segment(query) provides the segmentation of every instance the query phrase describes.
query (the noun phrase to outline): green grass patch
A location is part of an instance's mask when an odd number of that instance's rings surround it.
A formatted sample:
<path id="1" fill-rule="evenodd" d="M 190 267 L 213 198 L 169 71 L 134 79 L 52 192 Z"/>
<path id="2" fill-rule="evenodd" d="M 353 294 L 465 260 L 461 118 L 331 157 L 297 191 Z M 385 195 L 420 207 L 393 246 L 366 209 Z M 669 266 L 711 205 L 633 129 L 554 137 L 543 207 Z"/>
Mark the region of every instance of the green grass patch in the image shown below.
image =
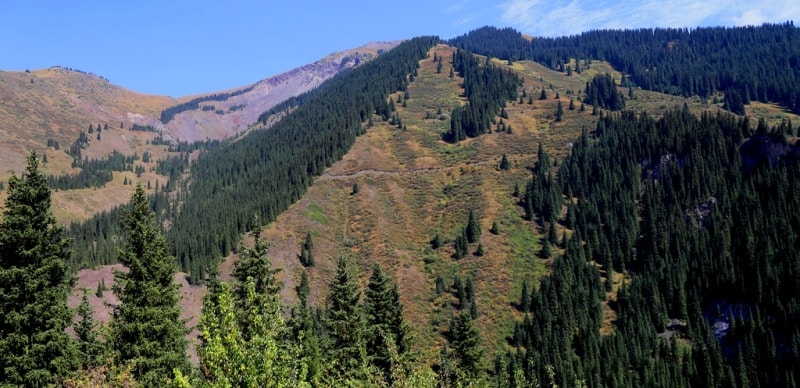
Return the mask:
<path id="1" fill-rule="evenodd" d="M 325 225 L 329 225 L 329 221 L 324 211 L 320 205 L 316 203 L 309 204 L 305 213 L 306 217 L 321 224 Z"/>
<path id="2" fill-rule="evenodd" d="M 538 287 L 539 278 L 546 274 L 546 268 L 543 262 L 537 255 L 541 247 L 541 236 L 534 233 L 528 221 L 521 219 L 517 205 L 510 199 L 502 199 L 505 210 L 500 220 L 500 233 L 507 236 L 511 249 L 511 255 L 510 262 L 513 267 L 515 293 L 514 291 L 509 297 L 519 296 L 523 280 L 529 280 L 532 286 Z"/>

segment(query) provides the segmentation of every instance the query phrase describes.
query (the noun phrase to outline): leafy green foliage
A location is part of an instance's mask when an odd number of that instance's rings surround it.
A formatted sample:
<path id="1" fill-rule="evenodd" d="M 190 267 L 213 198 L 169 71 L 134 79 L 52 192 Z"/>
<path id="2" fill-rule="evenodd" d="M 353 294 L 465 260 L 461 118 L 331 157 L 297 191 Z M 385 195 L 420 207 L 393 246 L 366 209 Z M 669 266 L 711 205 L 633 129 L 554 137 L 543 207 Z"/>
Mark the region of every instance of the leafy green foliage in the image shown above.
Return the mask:
<path id="1" fill-rule="evenodd" d="M 273 293 L 265 295 L 258 292 L 256 283 L 251 276 L 237 286 L 244 294 L 244 300 L 237 301 L 229 285 L 222 283 L 218 284 L 216 292 L 209 295 L 204 302 L 201 329 L 203 344 L 198 350 L 203 374 L 204 385 L 213 386 L 309 386 L 304 380 L 302 365 L 296 361 L 297 348 L 282 341 L 286 330 L 277 295 Z M 241 315 L 248 323 L 247 334 L 243 331 Z M 239 306 L 247 306 L 244 311 Z"/>

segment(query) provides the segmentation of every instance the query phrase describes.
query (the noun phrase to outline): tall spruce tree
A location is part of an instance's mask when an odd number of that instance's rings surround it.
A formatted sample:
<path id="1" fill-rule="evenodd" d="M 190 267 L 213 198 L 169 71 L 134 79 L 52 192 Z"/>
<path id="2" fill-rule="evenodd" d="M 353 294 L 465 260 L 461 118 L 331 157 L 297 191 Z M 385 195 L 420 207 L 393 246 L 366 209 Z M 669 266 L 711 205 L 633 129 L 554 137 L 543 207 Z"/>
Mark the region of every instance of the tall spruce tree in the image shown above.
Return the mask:
<path id="1" fill-rule="evenodd" d="M 366 351 L 364 337 L 364 320 L 360 300 L 360 294 L 357 277 L 348 269 L 347 259 L 342 257 L 338 261 L 336 274 L 330 286 L 327 302 L 328 313 L 326 319 L 326 324 L 331 342 L 331 348 L 329 352 L 336 368 L 339 373 L 346 374 L 361 370 L 366 364 Z"/>
<path id="2" fill-rule="evenodd" d="M 124 248 L 120 251 L 119 262 L 128 268 L 129 272 L 115 271 L 114 293 L 120 299 L 120 304 L 114 307 L 113 319 L 110 324 L 113 348 L 117 361 L 121 364 L 129 364 L 135 379 L 147 386 L 163 385 L 176 368 L 184 371 L 188 370 L 186 352 L 187 342 L 184 337 L 187 332 L 184 320 L 180 319 L 179 295 L 178 288 L 173 279 L 175 272 L 173 259 L 168 253 L 168 244 L 160 230 L 141 184 L 137 185 L 131 200 L 130 209 L 121 223 L 127 235 Z"/>
<path id="3" fill-rule="evenodd" d="M 466 381 L 471 381 L 479 377 L 482 373 L 481 360 L 483 352 L 480 346 L 480 336 L 477 330 L 473 325 L 471 315 L 464 313 L 453 316 L 450 322 L 449 333 L 451 349 L 451 356 L 456 362 L 458 366 L 458 373 L 461 379 L 466 378 Z"/>
<path id="4" fill-rule="evenodd" d="M 409 338 L 408 327 L 403 318 L 403 306 L 399 298 L 399 293 L 396 283 L 383 273 L 379 264 L 375 264 L 372 275 L 367 286 L 365 298 L 365 309 L 367 324 L 366 344 L 367 352 L 371 362 L 380 369 L 384 377 L 389 384 L 393 384 L 392 371 L 399 367 L 397 361 L 402 359 L 409 349 Z"/>
<path id="5" fill-rule="evenodd" d="M 279 270 L 271 268 L 271 264 L 267 255 L 269 251 L 269 243 L 260 237 L 261 227 L 256 227 L 251 233 L 254 243 L 253 247 L 245 247 L 241 250 L 240 259 L 236 263 L 232 275 L 237 281 L 233 288 L 233 292 L 239 315 L 239 323 L 245 340 L 249 340 L 251 333 L 251 321 L 248 316 L 250 310 L 254 308 L 262 309 L 273 308 L 277 303 L 272 303 L 271 299 L 277 299 L 277 295 L 280 289 L 275 277 Z M 255 295 L 249 298 L 246 285 L 251 279 L 253 283 Z"/>
<path id="6" fill-rule="evenodd" d="M 70 276 L 67 263 L 71 254 L 69 242 L 63 236 L 65 231 L 57 223 L 51 209 L 51 191 L 47 185 L 47 179 L 38 168 L 39 160 L 32 150 L 27 159 L 27 168 L 20 179 L 13 173 L 7 184 L 8 194 L 0 223 L 0 383 L 23 386 L 43 386 L 53 384 L 75 367 L 75 346 L 64 330 L 72 322 L 72 314 L 67 305 L 67 297 L 74 283 L 74 278 Z"/>
<path id="7" fill-rule="evenodd" d="M 470 209 L 466 230 L 466 234 L 468 243 L 473 243 L 478 242 L 481 234 L 481 228 L 480 223 L 477 218 L 474 211 Z"/>
<path id="8" fill-rule="evenodd" d="M 79 320 L 72 325 L 78 342 L 77 347 L 80 368 L 85 370 L 99 365 L 103 362 L 102 358 L 104 350 L 104 344 L 99 340 L 97 330 L 97 323 L 93 317 L 94 311 L 88 301 L 88 290 L 84 288 L 81 302 L 77 309 Z"/>

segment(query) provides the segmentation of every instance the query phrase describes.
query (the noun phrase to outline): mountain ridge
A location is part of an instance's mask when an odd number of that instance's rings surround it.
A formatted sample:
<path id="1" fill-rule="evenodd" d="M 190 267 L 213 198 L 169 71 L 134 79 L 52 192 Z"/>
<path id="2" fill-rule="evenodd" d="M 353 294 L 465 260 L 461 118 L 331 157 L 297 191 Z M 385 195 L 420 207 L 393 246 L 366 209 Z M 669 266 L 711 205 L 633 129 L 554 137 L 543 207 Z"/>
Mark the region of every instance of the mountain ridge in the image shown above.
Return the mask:
<path id="1" fill-rule="evenodd" d="M 9 170 L 22 171 L 25 156 L 32 148 L 44 154 L 50 138 L 66 149 L 90 125 L 106 125 L 110 127 L 130 129 L 134 125 L 151 126 L 169 139 L 185 141 L 226 138 L 246 130 L 264 111 L 290 97 L 312 89 L 331 77 L 375 57 L 379 53 L 397 45 L 399 41 L 386 42 L 371 42 L 356 48 L 331 53 L 316 61 L 258 81 L 246 86 L 177 98 L 138 92 L 116 84 L 97 74 L 61 66 L 21 71 L 0 71 L 0 151 L 1 180 L 6 180 Z M 176 122 L 165 125 L 159 121 L 160 111 L 194 98 L 243 89 L 253 87 L 253 94 L 236 96 L 221 102 L 210 102 L 220 109 L 179 114 Z M 70 172 L 68 157 L 61 161 L 45 167 L 49 173 L 57 174 Z M 91 157 L 103 157 L 113 150 L 90 144 L 87 154 Z M 138 150 L 136 144 L 146 142 L 130 140 L 120 151 L 131 155 Z"/>

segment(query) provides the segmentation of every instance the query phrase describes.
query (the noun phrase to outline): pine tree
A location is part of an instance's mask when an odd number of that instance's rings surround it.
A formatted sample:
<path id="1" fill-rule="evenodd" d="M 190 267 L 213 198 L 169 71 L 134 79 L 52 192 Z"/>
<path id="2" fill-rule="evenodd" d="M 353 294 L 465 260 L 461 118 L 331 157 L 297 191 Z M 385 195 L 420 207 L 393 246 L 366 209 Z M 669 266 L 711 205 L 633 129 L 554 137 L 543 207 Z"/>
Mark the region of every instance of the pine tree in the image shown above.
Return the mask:
<path id="1" fill-rule="evenodd" d="M 477 249 L 476 247 L 476 251 L 474 253 L 475 256 L 481 257 L 485 254 L 484 249 L 481 243 L 479 243 Z"/>
<path id="2" fill-rule="evenodd" d="M 327 311 L 326 324 L 331 342 L 330 356 L 336 370 L 342 374 L 361 370 L 366 364 L 366 351 L 364 337 L 364 318 L 361 310 L 360 295 L 357 277 L 351 273 L 347 266 L 347 259 L 341 257 L 338 262 L 336 274 L 329 288 L 329 294 L 327 300 Z"/>
<path id="3" fill-rule="evenodd" d="M 88 301 L 87 290 L 84 288 L 81 302 L 77 309 L 79 321 L 73 324 L 73 327 L 78 344 L 77 349 L 80 368 L 86 370 L 92 367 L 99 365 L 103 362 L 102 356 L 104 349 L 104 345 L 99 341 L 96 329 L 97 324 L 93 318 L 93 310 Z"/>
<path id="4" fill-rule="evenodd" d="M 480 336 L 473 324 L 470 314 L 462 313 L 453 317 L 450 322 L 449 333 L 451 348 L 452 350 L 451 355 L 455 360 L 458 366 L 459 373 L 464 375 L 469 381 L 475 379 L 481 374 L 481 366 L 482 350 L 480 347 Z"/>
<path id="5" fill-rule="evenodd" d="M 454 249 L 455 251 L 454 256 L 456 259 L 460 259 L 468 254 L 469 246 L 466 228 L 462 228 L 460 234 L 456 238 L 454 242 Z"/>
<path id="6" fill-rule="evenodd" d="M 301 274 L 301 278 L 299 284 L 296 288 L 296 292 L 299 300 L 300 300 L 302 308 L 307 308 L 307 303 L 310 292 L 310 287 L 308 277 L 305 270 Z"/>
<path id="7" fill-rule="evenodd" d="M 492 224 L 492 226 L 489 231 L 491 233 L 494 235 L 499 235 L 499 229 L 498 224 L 496 220 L 494 220 Z"/>
<path id="8" fill-rule="evenodd" d="M 71 254 L 69 241 L 64 238 L 64 230 L 57 222 L 51 210 L 51 192 L 47 185 L 47 179 L 39 169 L 39 160 L 33 150 L 27 158 L 27 168 L 20 179 L 12 173 L 7 186 L 7 197 L 0 226 L 0 381 L 9 385 L 32 386 L 42 386 L 54 384 L 56 380 L 75 369 L 75 346 L 64 330 L 72 323 L 72 314 L 67 305 L 67 297 L 75 281 L 69 274 L 67 264 Z"/>
<path id="9" fill-rule="evenodd" d="M 306 236 L 304 241 L 301 247 L 300 262 L 304 267 L 308 267 L 313 266 L 315 262 L 313 254 L 313 243 L 312 238 L 310 232 Z"/>
<path id="10" fill-rule="evenodd" d="M 441 248 L 442 242 L 439 233 L 437 232 L 434 236 L 430 242 L 431 244 L 432 249 L 438 249 L 440 246 Z"/>
<path id="11" fill-rule="evenodd" d="M 520 303 L 520 307 L 521 311 L 526 312 L 530 311 L 531 300 L 530 296 L 531 296 L 527 280 L 523 280 Z"/>
<path id="12" fill-rule="evenodd" d="M 131 200 L 130 209 L 121 223 L 127 235 L 124 247 L 120 252 L 119 260 L 130 272 L 116 271 L 113 290 L 121 303 L 114 307 L 113 319 L 110 324 L 112 345 L 117 361 L 120 365 L 128 364 L 136 380 L 145 385 L 163 385 L 176 369 L 184 371 L 189 370 L 186 355 L 187 343 L 183 336 L 187 333 L 184 320 L 180 319 L 180 314 L 178 286 L 173 281 L 175 271 L 173 258 L 168 254 L 168 244 L 160 230 L 141 184 L 137 185 Z"/>
<path id="13" fill-rule="evenodd" d="M 480 238 L 481 232 L 480 222 L 478 221 L 474 211 L 470 209 L 466 231 L 467 243 L 473 243 L 478 242 Z"/>
<path id="14" fill-rule="evenodd" d="M 560 99 L 558 102 L 557 108 L 555 121 L 558 122 L 559 122 L 563 121 L 563 117 L 564 113 L 562 105 Z"/>
<path id="15" fill-rule="evenodd" d="M 315 319 L 308 307 L 308 297 L 310 290 L 308 277 L 306 271 L 302 271 L 299 285 L 295 288 L 301 304 L 292 309 L 292 318 L 289 322 L 292 332 L 292 337 L 296 343 L 300 344 L 300 361 L 307 369 L 305 381 L 318 386 L 318 380 L 322 370 L 322 357 L 320 339 L 317 332 L 323 331 L 319 326 L 319 321 Z"/>
<path id="16" fill-rule="evenodd" d="M 546 259 L 552 257 L 552 250 L 550 242 L 547 238 L 543 238 L 545 239 L 542 239 L 542 248 L 539 253 L 540 257 Z"/>
<path id="17" fill-rule="evenodd" d="M 367 324 L 366 345 L 367 353 L 371 361 L 382 373 L 387 382 L 392 385 L 392 371 L 400 367 L 397 363 L 398 359 L 402 360 L 408 351 L 410 346 L 409 342 L 408 327 L 403 318 L 403 306 L 399 298 L 399 292 L 396 284 L 388 277 L 384 275 L 379 264 L 376 264 L 367 286 L 365 297 L 365 312 Z"/>
<path id="18" fill-rule="evenodd" d="M 232 275 L 237 281 L 233 288 L 233 295 L 240 315 L 239 322 L 244 339 L 249 340 L 252 333 L 251 323 L 248 316 L 253 309 L 265 309 L 270 303 L 270 299 L 275 298 L 280 290 L 280 286 L 277 284 L 276 275 L 280 270 L 272 268 L 268 256 L 270 244 L 261 237 L 261 227 L 256 226 L 251 233 L 254 243 L 253 247 L 244 247 L 241 251 L 239 260 L 235 263 Z M 246 285 L 252 279 L 255 295 L 250 298 Z M 254 223 L 258 225 L 259 222 L 257 218 Z"/>
<path id="19" fill-rule="evenodd" d="M 435 281 L 435 291 L 437 295 L 437 296 L 442 294 L 444 293 L 446 288 L 444 278 L 439 274 L 437 274 Z"/>
<path id="20" fill-rule="evenodd" d="M 98 283 L 95 294 L 97 298 L 102 298 L 106 289 L 105 283 L 103 278 L 102 277 Z"/>
<path id="21" fill-rule="evenodd" d="M 455 290 L 455 296 L 459 302 L 459 310 L 462 310 L 467 307 L 467 305 L 469 302 L 466 291 L 460 276 L 456 275 L 454 279 L 453 287 Z"/>
<path id="22" fill-rule="evenodd" d="M 510 169 L 510 164 L 505 153 L 503 153 L 502 156 L 501 161 L 499 165 L 500 170 L 506 171 Z"/>

